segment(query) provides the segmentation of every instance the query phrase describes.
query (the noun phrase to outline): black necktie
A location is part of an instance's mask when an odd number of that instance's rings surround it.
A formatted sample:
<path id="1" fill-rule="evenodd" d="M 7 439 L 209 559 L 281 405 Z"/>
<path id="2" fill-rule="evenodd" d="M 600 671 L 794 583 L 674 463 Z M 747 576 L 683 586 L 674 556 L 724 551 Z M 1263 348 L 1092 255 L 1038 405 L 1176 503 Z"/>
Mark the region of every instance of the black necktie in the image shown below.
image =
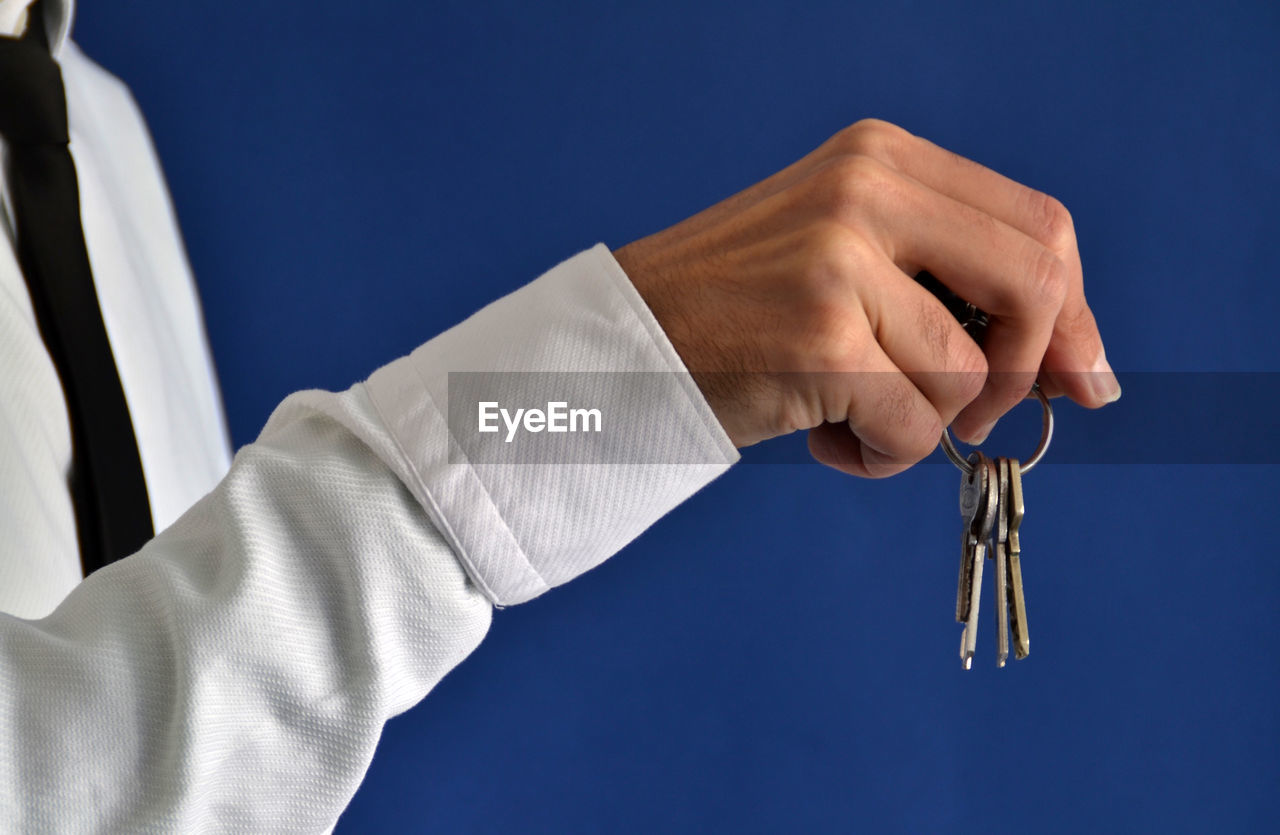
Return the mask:
<path id="1" fill-rule="evenodd" d="M 86 574 L 138 550 L 153 534 L 149 502 L 132 424 L 101 315 L 81 227 L 76 173 L 68 147 L 67 111 L 61 73 L 48 48 L 39 3 L 29 11 L 29 29 L 23 40 L 0 37 L 0 132 L 8 144 L 10 194 L 15 217 L 19 261 L 31 296 L 42 338 L 58 372 L 68 406 L 72 438 L 73 463 L 70 487 L 75 507 L 82 562 Z"/>

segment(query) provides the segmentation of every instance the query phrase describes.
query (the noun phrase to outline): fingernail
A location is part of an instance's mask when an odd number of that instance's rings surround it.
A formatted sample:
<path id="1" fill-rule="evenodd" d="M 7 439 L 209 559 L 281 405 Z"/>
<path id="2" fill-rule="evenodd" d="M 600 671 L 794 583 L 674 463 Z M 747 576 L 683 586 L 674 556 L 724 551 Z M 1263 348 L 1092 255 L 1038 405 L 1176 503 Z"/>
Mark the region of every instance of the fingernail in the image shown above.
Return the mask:
<path id="1" fill-rule="evenodd" d="M 1105 356 L 1105 351 L 1101 351 L 1091 370 L 1091 385 L 1096 396 L 1106 404 L 1113 403 L 1121 397 L 1121 389 L 1117 379 Z"/>

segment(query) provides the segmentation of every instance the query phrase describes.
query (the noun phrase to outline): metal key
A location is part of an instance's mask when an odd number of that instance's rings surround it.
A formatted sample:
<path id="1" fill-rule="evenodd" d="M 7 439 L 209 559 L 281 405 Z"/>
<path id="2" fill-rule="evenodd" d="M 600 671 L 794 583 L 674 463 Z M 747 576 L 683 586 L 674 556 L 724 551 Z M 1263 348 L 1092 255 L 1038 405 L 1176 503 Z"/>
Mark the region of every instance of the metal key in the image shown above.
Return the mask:
<path id="1" fill-rule="evenodd" d="M 986 474 L 983 478 L 984 488 L 979 511 L 969 529 L 971 533 L 969 550 L 971 569 L 969 603 L 965 627 L 962 635 L 960 655 L 964 669 L 970 669 L 976 648 L 983 567 L 987 547 L 996 519 L 998 507 L 998 473 L 992 460 L 987 458 L 978 451 L 969 456 L 975 471 L 981 468 Z"/>
<path id="2" fill-rule="evenodd" d="M 994 606 L 996 611 L 997 629 L 997 667 L 1004 667 L 1009 653 L 1008 541 L 1009 529 L 1008 506 L 1010 490 L 1010 466 L 1008 458 L 996 458 L 999 482 L 997 519 L 993 550 L 996 572 L 994 590 Z"/>
<path id="3" fill-rule="evenodd" d="M 1008 543 L 1008 607 L 1012 620 L 1011 626 L 1016 658 L 1023 659 L 1029 655 L 1029 636 L 1020 563 L 1020 540 L 1019 529 L 1024 513 L 1024 503 L 1021 476 L 1022 469 L 1018 459 L 1009 459 L 1009 495 L 1007 505 Z"/>
<path id="4" fill-rule="evenodd" d="M 980 528 L 980 518 L 985 503 L 987 474 L 985 467 L 973 466 L 968 473 L 962 472 L 959 501 L 963 524 L 961 535 L 961 553 L 956 605 L 956 622 L 967 623 L 974 583 L 972 551 L 978 545 L 977 532 Z"/>

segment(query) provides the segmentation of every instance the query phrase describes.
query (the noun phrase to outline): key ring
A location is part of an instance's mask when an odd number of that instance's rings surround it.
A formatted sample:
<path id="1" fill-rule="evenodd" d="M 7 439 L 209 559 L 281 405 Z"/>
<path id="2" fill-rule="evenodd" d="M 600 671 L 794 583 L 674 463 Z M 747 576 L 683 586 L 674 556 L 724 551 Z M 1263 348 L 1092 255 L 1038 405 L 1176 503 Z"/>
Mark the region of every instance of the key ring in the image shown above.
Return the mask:
<path id="1" fill-rule="evenodd" d="M 1042 433 L 1040 442 L 1030 458 L 1019 466 L 1020 474 L 1026 474 L 1042 459 L 1048 448 L 1053 434 L 1054 420 L 1052 408 L 1047 397 L 1037 383 L 1033 385 L 1030 393 L 1035 395 L 1042 405 L 1043 416 L 1042 421 Z M 973 466 L 957 451 L 948 429 L 944 428 L 941 438 L 941 445 L 950 461 L 967 475 L 973 473 Z"/>

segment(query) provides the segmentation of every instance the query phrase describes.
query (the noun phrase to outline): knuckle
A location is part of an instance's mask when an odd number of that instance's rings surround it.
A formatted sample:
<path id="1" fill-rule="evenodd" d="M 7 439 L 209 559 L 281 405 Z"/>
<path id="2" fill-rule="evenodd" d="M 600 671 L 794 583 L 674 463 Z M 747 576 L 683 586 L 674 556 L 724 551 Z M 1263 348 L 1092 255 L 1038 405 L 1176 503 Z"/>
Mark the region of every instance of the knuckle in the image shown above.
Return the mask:
<path id="1" fill-rule="evenodd" d="M 857 322 L 856 295 L 848 287 L 852 261 L 849 253 L 850 235 L 842 230 L 818 228 L 802 245 L 805 251 L 788 276 L 784 291 L 771 296 L 775 304 L 778 331 L 770 336 L 770 341 L 777 346 L 780 358 L 788 370 L 823 369 L 841 363 L 846 351 L 846 332 Z"/>
<path id="2" fill-rule="evenodd" d="M 864 155 L 882 158 L 890 158 L 894 150 L 907 134 L 905 130 L 884 120 L 872 118 L 864 118 L 843 129 L 838 135 L 838 144 L 847 154 Z"/>
<path id="3" fill-rule="evenodd" d="M 1037 191 L 1031 191 L 1028 198 L 1028 212 L 1035 238 L 1045 245 L 1056 251 L 1064 251 L 1074 243 L 1074 226 L 1072 217 L 1062 202 L 1048 194 Z"/>
<path id="4" fill-rule="evenodd" d="M 930 455 L 937 446 L 943 427 L 941 420 L 933 409 L 917 409 L 912 417 L 912 421 L 908 427 L 904 427 L 904 432 L 901 438 L 902 445 L 898 452 L 898 457 L 908 466 L 917 463 Z"/>
<path id="5" fill-rule="evenodd" d="M 983 379 L 989 372 L 989 363 L 986 355 L 978 344 L 970 338 L 959 341 L 962 347 L 952 354 L 953 360 L 952 367 L 955 371 Z"/>
<path id="6" fill-rule="evenodd" d="M 836 269 L 843 269 L 850 255 L 852 249 L 858 246 L 858 236 L 854 231 L 839 223 L 827 221 L 815 223 L 805 231 L 805 245 L 811 257 L 821 263 Z"/>
<path id="7" fill-rule="evenodd" d="M 951 372 L 955 377 L 955 385 L 957 396 L 966 404 L 976 399 L 985 385 L 989 372 L 989 365 L 985 353 L 971 340 L 966 339 L 964 348 L 955 352 Z"/>
<path id="8" fill-rule="evenodd" d="M 835 158 L 820 169 L 815 179 L 819 203 L 831 216 L 845 218 L 858 215 L 870 204 L 881 199 L 893 189 L 894 178 L 890 169 L 867 154 L 845 154 Z"/>
<path id="9" fill-rule="evenodd" d="M 904 470 L 927 457 L 937 445 L 942 431 L 943 423 L 939 414 L 908 385 L 895 385 L 882 388 L 872 405 L 876 423 L 886 431 L 876 433 L 878 441 L 873 445 L 863 440 L 863 461 L 868 474 L 874 477 L 888 476 Z"/>
<path id="10" fill-rule="evenodd" d="M 937 413 L 922 400 L 910 386 L 891 387 L 883 396 L 879 411 L 894 429 L 894 454 L 905 459 L 918 460 L 929 454 L 937 443 L 942 429 L 941 420 Z"/>
<path id="11" fill-rule="evenodd" d="M 857 294 L 850 287 L 850 277 L 860 258 L 861 238 L 840 224 L 815 224 L 802 241 L 803 256 L 791 276 L 781 307 L 787 312 L 780 317 L 780 327 L 788 336 L 776 340 L 784 363 L 789 370 L 807 370 L 828 371 L 846 368 L 856 347 L 861 310 Z"/>
<path id="12" fill-rule="evenodd" d="M 800 297 L 824 300 L 845 293 L 848 275 L 855 261 L 860 242 L 858 238 L 851 230 L 834 223 L 817 224 L 804 239 L 801 265 L 798 271 Z"/>
<path id="13" fill-rule="evenodd" d="M 1070 279 L 1067 267 L 1055 253 L 1045 248 L 1039 248 L 1032 259 L 1030 271 L 1030 283 L 1037 306 L 1043 305 L 1057 308 L 1061 307 L 1069 287 Z"/>

